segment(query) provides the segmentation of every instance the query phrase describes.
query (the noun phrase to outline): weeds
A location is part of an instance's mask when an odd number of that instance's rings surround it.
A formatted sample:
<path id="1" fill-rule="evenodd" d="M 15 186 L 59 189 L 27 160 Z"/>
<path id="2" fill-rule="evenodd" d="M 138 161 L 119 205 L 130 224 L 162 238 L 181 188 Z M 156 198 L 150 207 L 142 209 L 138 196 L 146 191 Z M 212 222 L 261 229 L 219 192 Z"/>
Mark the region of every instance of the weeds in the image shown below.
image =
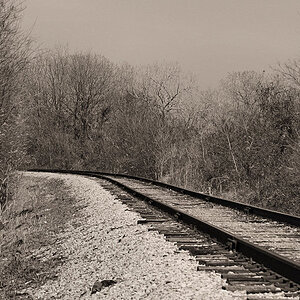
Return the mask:
<path id="1" fill-rule="evenodd" d="M 5 208 L 0 214 L 0 220 L 4 226 L 0 232 L 0 299 L 14 299 L 20 297 L 23 299 L 32 299 L 29 291 L 43 285 L 46 281 L 56 279 L 57 269 L 64 262 L 66 258 L 56 255 L 58 245 L 55 244 L 59 235 L 64 229 L 65 223 L 71 219 L 79 211 L 74 204 L 74 202 L 67 194 L 63 187 L 63 182 L 59 180 L 34 178 L 34 177 L 16 175 L 11 179 L 12 183 L 10 194 L 10 198 Z"/>

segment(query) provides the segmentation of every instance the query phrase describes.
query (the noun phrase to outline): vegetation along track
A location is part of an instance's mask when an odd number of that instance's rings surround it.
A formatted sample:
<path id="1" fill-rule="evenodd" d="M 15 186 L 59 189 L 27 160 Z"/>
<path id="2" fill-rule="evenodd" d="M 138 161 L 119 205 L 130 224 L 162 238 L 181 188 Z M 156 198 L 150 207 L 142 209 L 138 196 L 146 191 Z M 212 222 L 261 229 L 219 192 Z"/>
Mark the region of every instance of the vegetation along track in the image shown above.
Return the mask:
<path id="1" fill-rule="evenodd" d="M 129 197 L 119 192 L 119 198 L 125 203 L 140 213 L 143 218 L 140 222 L 150 224 L 152 229 L 165 234 L 168 240 L 176 242 L 181 249 L 189 250 L 200 263 L 199 270 L 215 271 L 221 273 L 223 277 L 227 279 L 228 284 L 225 288 L 231 290 L 246 290 L 249 294 L 264 293 L 269 296 L 269 292 L 275 293 L 284 292 L 285 297 L 299 297 L 300 269 L 300 218 L 235 202 L 209 196 L 151 180 L 126 175 L 80 171 L 44 170 L 49 171 L 78 174 L 103 178 L 135 197 Z M 169 214 L 168 217 L 149 206 L 153 206 Z M 115 189 L 108 185 L 107 187 L 114 193 Z M 146 204 L 135 198 L 146 200 Z"/>

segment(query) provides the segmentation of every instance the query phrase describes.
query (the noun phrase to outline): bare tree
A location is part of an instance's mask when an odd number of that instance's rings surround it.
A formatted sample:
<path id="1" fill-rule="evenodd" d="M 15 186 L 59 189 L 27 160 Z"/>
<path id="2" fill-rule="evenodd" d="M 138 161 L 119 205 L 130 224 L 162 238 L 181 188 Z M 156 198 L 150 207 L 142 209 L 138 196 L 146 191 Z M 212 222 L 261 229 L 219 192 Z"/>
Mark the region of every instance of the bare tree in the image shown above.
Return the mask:
<path id="1" fill-rule="evenodd" d="M 277 68 L 275 68 L 275 71 L 282 76 L 287 83 L 293 87 L 294 87 L 298 89 L 300 88 L 300 60 L 298 59 L 294 59 L 296 60 L 290 60 L 286 63 L 282 64 L 279 64 Z"/>
<path id="2" fill-rule="evenodd" d="M 106 58 L 99 56 L 88 54 L 75 54 L 70 56 L 70 62 L 68 70 L 68 75 L 69 97 L 67 105 L 72 112 L 72 114 L 74 133 L 76 138 L 89 136 L 89 130 L 95 126 L 97 126 L 104 122 L 109 111 L 109 106 L 107 106 L 110 97 L 113 93 L 114 87 L 114 76 L 115 70 L 113 65 Z"/>
<path id="3" fill-rule="evenodd" d="M 6 177 L 13 167 L 17 166 L 21 161 L 24 156 L 22 138 L 20 132 L 23 124 L 19 117 L 18 112 L 22 103 L 22 90 L 23 86 L 21 78 L 24 71 L 29 61 L 31 50 L 30 51 L 31 40 L 21 31 L 19 22 L 21 17 L 22 7 L 18 1 L 14 0 L 0 0 L 0 180 L 2 180 L 2 188 L 0 192 L 0 202 L 4 202 L 3 185 Z"/>
<path id="4" fill-rule="evenodd" d="M 150 65 L 140 68 L 137 73 L 137 82 L 135 88 L 138 94 L 142 96 L 146 101 L 150 101 L 154 106 L 158 107 L 162 117 L 164 118 L 170 112 L 177 108 L 180 102 L 192 87 L 193 83 L 191 78 L 187 78 L 182 72 L 178 64 L 174 63 L 165 63 L 163 64 L 158 64 Z"/>

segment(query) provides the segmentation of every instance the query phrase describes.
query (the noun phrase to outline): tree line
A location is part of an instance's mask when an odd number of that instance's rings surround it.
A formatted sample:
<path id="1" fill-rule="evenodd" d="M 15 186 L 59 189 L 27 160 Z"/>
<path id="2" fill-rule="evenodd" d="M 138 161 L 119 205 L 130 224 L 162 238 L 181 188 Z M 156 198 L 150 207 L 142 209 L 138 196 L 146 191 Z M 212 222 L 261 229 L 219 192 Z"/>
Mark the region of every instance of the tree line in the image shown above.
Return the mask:
<path id="1" fill-rule="evenodd" d="M 300 60 L 296 59 L 275 67 L 272 73 L 245 71 L 228 74 L 216 89 L 203 91 L 195 78 L 184 73 L 176 63 L 161 63 L 136 68 L 126 64 L 115 64 L 105 57 L 91 53 L 75 53 L 63 48 L 48 50 L 33 50 L 32 42 L 20 29 L 19 24 L 21 9 L 12 0 L 1 2 L 0 20 L 6 20 L 0 30 L 0 154 L 1 179 L 5 187 L 5 179 L 11 170 L 18 168 L 35 167 L 97 170 L 132 174 L 161 180 L 196 190 L 258 205 L 299 214 L 298 208 L 300 155 L 299 116 Z"/>

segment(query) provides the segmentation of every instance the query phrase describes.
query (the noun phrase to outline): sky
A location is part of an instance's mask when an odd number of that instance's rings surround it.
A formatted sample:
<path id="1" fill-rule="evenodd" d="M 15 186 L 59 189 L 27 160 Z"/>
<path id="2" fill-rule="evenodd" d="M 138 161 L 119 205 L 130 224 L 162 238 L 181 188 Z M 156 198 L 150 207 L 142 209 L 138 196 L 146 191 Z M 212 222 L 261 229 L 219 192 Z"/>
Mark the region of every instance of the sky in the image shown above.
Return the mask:
<path id="1" fill-rule="evenodd" d="M 261 71 L 268 70 L 279 62 L 285 62 L 290 59 L 300 58 L 300 0 L 294 0 L 25 0 L 26 9 L 23 14 L 23 28 L 30 31 L 37 42 L 41 47 L 50 48 L 60 45 L 67 45 L 71 51 L 89 51 L 103 55 L 115 63 L 121 63 L 126 62 L 133 65 L 139 65 L 150 64 L 163 61 L 178 62 L 184 71 L 193 73 L 198 76 L 200 85 L 204 88 L 216 87 L 220 79 L 224 78 L 229 72 L 250 70 Z"/>

